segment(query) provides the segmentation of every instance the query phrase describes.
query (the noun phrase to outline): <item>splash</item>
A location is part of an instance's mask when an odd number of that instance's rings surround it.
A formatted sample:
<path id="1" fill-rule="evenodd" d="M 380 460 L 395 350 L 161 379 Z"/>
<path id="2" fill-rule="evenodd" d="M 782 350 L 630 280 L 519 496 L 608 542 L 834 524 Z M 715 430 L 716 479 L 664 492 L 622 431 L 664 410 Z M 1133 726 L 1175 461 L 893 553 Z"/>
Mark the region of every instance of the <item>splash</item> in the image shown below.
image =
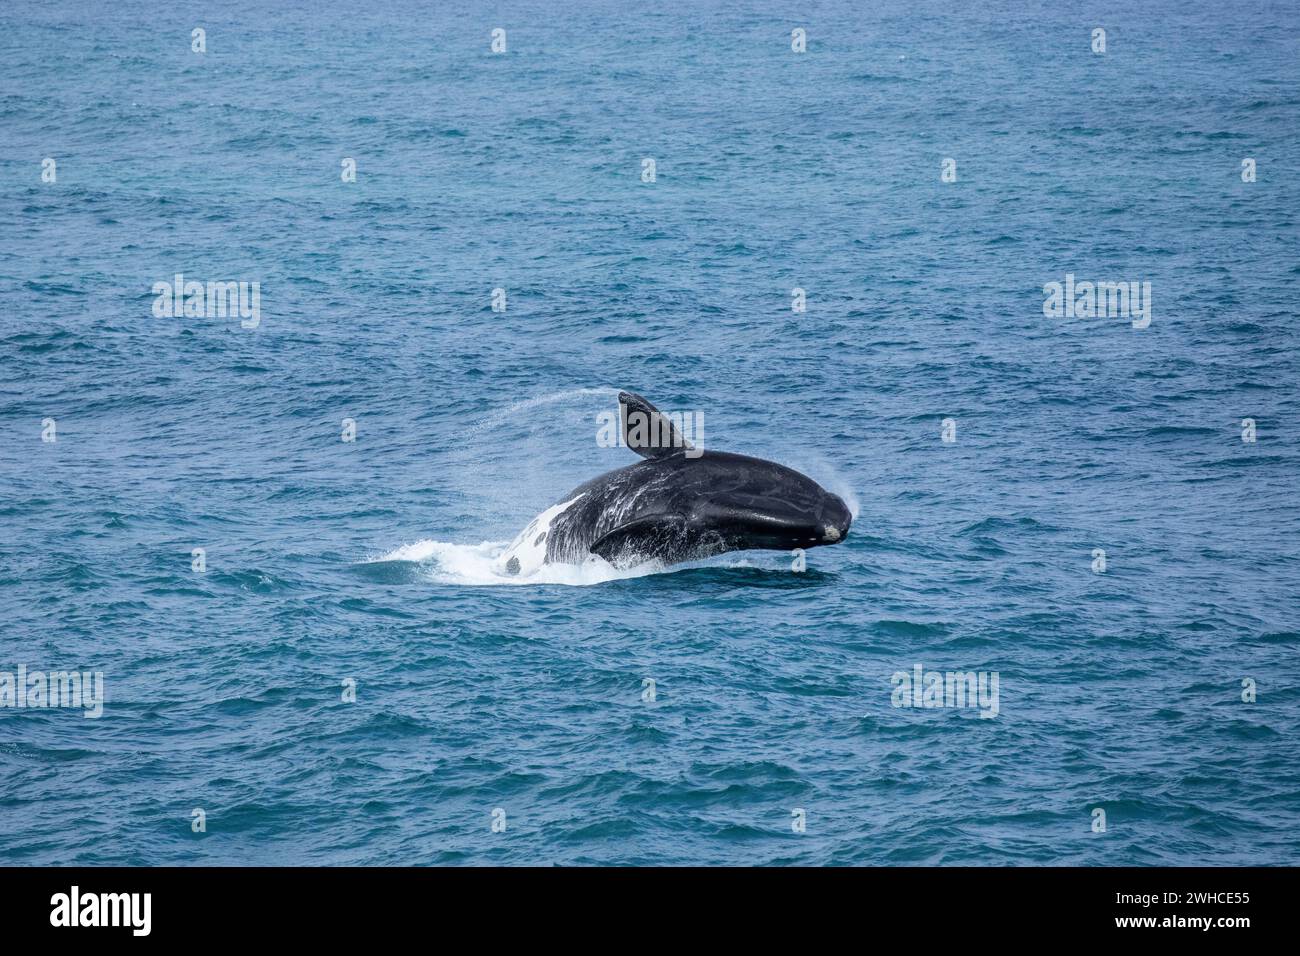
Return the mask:
<path id="1" fill-rule="evenodd" d="M 486 430 L 508 422 L 519 420 L 521 412 L 542 406 L 565 403 L 589 396 L 609 396 L 615 393 L 615 388 L 579 388 L 556 392 L 516 402 L 487 416 L 463 431 L 459 436 L 463 439 L 470 438 Z"/>
<path id="2" fill-rule="evenodd" d="M 773 459 L 780 461 L 814 479 L 827 490 L 839 496 L 846 504 L 854 521 L 858 520 L 861 508 L 860 498 L 854 487 L 839 471 L 837 465 L 820 452 L 803 449 L 795 452 L 787 448 L 787 454 L 783 457 L 779 455 Z"/>
<path id="3" fill-rule="evenodd" d="M 503 586 L 546 585 L 588 586 L 615 580 L 636 578 L 666 570 L 660 562 L 650 562 L 627 569 L 619 569 L 595 556 L 582 565 L 558 564 L 544 564 L 531 575 L 511 575 L 505 572 L 501 559 L 511 542 L 503 541 L 466 545 L 428 539 L 402 546 L 381 556 L 369 559 L 366 563 L 395 562 L 410 562 L 418 564 L 429 579 L 435 583 L 474 586 L 497 585 Z"/>
<path id="4" fill-rule="evenodd" d="M 823 487 L 840 497 L 848 507 L 854 522 L 858 520 L 860 512 L 860 500 L 856 491 L 842 476 L 832 468 L 827 471 L 827 478 L 823 483 Z"/>

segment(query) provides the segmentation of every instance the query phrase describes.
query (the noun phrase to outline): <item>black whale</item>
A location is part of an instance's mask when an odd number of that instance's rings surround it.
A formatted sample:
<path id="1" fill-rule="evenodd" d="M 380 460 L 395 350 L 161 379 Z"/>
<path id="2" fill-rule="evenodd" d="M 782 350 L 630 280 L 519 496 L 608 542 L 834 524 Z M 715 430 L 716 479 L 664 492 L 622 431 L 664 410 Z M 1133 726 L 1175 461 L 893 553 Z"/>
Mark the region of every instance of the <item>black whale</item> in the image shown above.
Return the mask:
<path id="1" fill-rule="evenodd" d="M 619 394 L 621 428 L 625 442 L 645 460 L 605 474 L 579 486 L 526 527 L 498 561 L 507 574 L 530 574 L 544 563 L 582 564 L 599 557 L 620 568 L 656 559 L 667 565 L 739 550 L 806 548 L 843 541 L 853 519 L 844 501 L 799 472 L 770 461 L 734 454 L 694 449 L 659 411 L 635 393 Z M 640 429 L 633 426 L 648 421 L 651 427 Z"/>

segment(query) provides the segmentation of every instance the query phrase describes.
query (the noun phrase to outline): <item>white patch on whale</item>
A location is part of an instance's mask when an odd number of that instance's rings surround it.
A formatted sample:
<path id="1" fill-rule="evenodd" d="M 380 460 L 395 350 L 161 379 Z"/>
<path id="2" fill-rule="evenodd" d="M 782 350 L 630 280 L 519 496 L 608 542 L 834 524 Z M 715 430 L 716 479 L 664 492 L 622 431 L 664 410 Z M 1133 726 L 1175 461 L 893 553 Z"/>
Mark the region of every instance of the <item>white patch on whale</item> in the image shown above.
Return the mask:
<path id="1" fill-rule="evenodd" d="M 555 505 L 542 512 L 525 527 L 497 560 L 498 573 L 527 577 L 536 573 L 546 563 L 547 541 L 553 521 L 584 495 L 580 494 L 572 499 Z"/>

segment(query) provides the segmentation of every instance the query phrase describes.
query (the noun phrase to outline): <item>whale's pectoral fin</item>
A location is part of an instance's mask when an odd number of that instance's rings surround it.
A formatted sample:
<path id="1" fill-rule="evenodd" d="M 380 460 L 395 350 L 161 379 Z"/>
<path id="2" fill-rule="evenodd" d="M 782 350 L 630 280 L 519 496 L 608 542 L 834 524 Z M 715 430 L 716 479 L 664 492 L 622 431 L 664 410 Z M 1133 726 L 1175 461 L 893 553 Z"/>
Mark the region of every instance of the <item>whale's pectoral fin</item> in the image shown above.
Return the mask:
<path id="1" fill-rule="evenodd" d="M 668 455 L 683 449 L 693 449 L 692 444 L 686 440 L 670 419 L 639 395 L 624 391 L 619 394 L 620 417 L 624 443 L 645 458 L 652 459 Z"/>
<path id="2" fill-rule="evenodd" d="M 685 518 L 675 515 L 654 515 L 637 519 L 616 527 L 593 543 L 589 550 L 617 567 L 624 568 L 652 559 L 673 560 L 684 550 L 687 536 L 687 524 Z"/>

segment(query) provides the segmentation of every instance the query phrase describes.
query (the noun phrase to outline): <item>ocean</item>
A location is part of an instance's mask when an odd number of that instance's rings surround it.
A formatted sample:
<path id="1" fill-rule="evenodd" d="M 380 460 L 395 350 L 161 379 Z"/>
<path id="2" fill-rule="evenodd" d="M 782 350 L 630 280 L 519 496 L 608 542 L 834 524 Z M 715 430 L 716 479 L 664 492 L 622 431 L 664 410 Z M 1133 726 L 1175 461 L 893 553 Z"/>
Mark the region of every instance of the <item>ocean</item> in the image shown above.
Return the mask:
<path id="1" fill-rule="evenodd" d="M 52 0 L 0 8 L 0 781 L 0 865 L 630 865 L 1271 865 L 1300 863 L 1300 557 L 1297 302 L 1300 297 L 1300 21 L 1293 3 L 928 3 L 457 2 L 93 3 Z M 596 438 L 620 388 L 705 422 L 705 447 L 768 458 L 802 471 L 848 500 L 856 518 L 846 541 L 805 554 L 750 550 L 670 568 L 556 568 L 506 580 L 492 563 L 519 530 L 578 484 L 637 458 Z M 99 707 L 41 706 L 28 684 L 62 671 L 103 675 Z M 244 312 L 173 309 L 187 282 L 242 283 Z M 1110 283 L 1093 308 L 1052 309 L 1052 284 Z M 982 675 L 976 703 L 951 695 L 952 675 Z"/>

